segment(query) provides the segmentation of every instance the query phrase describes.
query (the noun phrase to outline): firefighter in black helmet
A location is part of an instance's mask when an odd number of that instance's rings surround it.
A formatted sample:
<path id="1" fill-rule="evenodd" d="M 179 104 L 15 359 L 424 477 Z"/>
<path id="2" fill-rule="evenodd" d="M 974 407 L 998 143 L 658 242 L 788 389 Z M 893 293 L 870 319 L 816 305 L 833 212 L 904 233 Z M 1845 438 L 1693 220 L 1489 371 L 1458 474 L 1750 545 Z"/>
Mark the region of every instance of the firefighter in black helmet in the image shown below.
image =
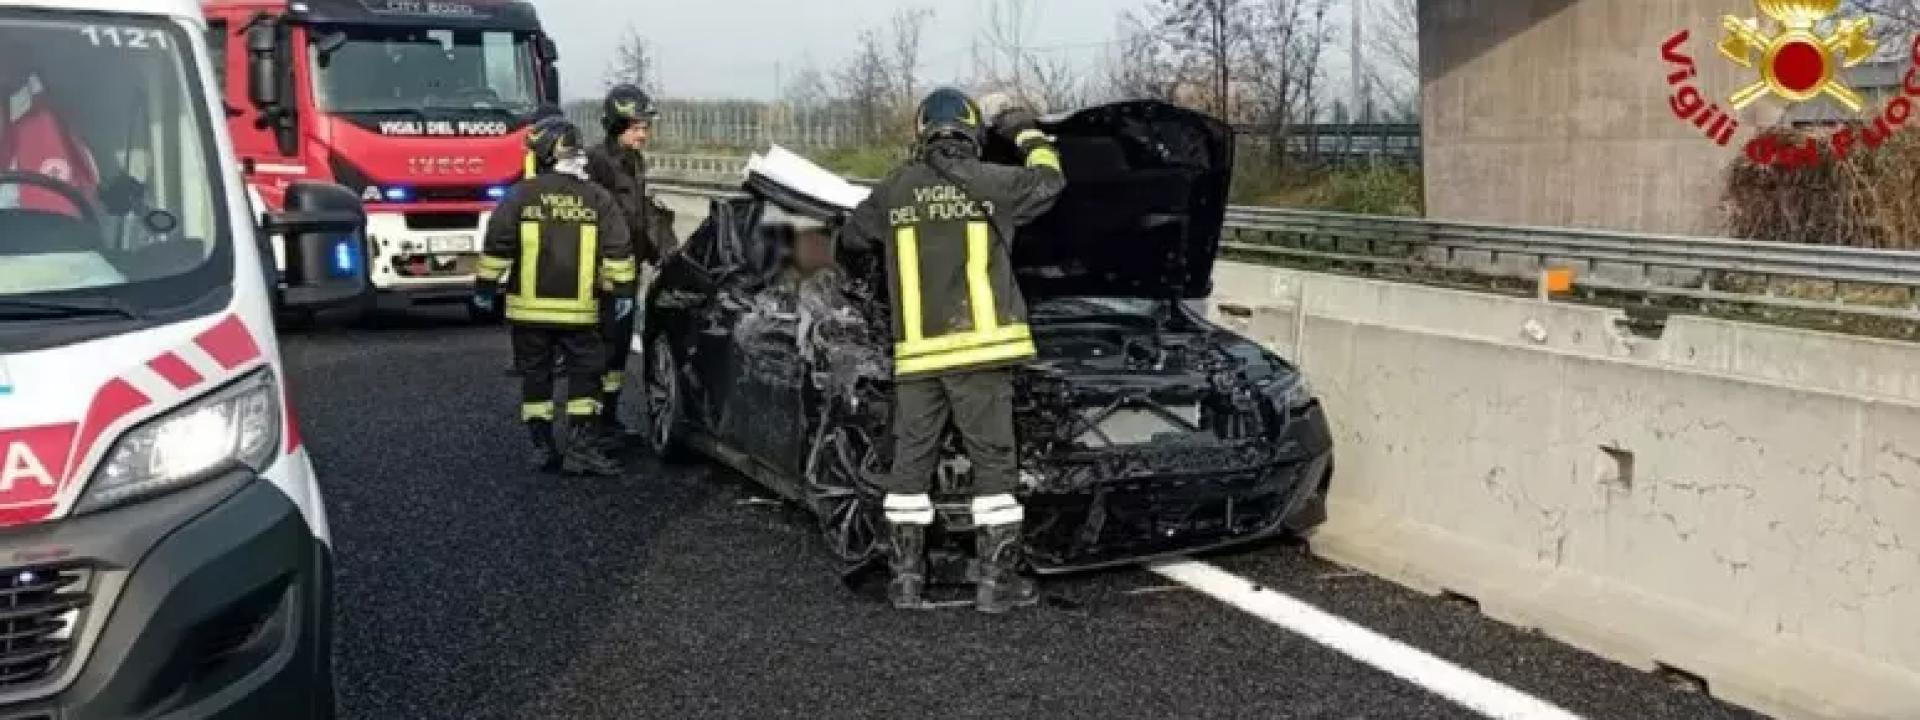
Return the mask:
<path id="1" fill-rule="evenodd" d="M 1036 355 L 1024 305 L 1012 272 L 1009 249 L 1018 228 L 1048 211 L 1066 185 L 1058 154 L 1030 111 L 1013 107 L 994 119 L 992 130 L 1023 149 L 1025 167 L 990 164 L 980 160 L 987 130 L 979 104 L 959 90 L 944 87 L 927 96 L 917 110 L 918 141 L 913 158 L 887 176 L 852 214 L 842 236 L 842 247 L 854 251 L 883 247 L 889 276 L 895 346 L 894 465 L 885 486 L 891 602 L 901 608 L 923 608 L 925 530 L 935 515 L 929 494 L 942 431 L 951 419 L 973 467 L 972 519 L 976 528 L 976 607 L 988 613 L 1036 602 L 1035 584 L 1016 573 L 1024 511 L 1014 496 L 1017 480 L 1010 367 Z"/>
<path id="2" fill-rule="evenodd" d="M 523 384 L 521 416 L 532 434 L 537 463 L 545 470 L 561 470 L 570 474 L 619 475 L 621 467 L 605 455 L 597 436 L 600 378 L 605 366 L 605 350 L 599 323 L 599 292 L 610 292 L 629 299 L 623 312 L 632 313 L 631 289 L 636 272 L 628 228 L 614 199 L 587 179 L 580 130 L 561 117 L 538 121 L 527 137 L 529 164 L 534 174 L 513 186 L 492 213 L 479 267 L 474 303 L 489 312 L 505 291 L 515 365 Z M 553 372 L 557 356 L 565 371 L 567 391 L 568 440 L 557 444 L 552 430 L 556 414 Z M 501 288 L 500 280 L 513 270 L 508 287 Z"/>
<path id="3" fill-rule="evenodd" d="M 632 237 L 636 261 L 648 266 L 656 265 L 664 244 L 655 239 L 666 230 L 654 231 L 652 200 L 647 196 L 645 149 L 651 138 L 652 125 L 659 112 L 648 94 L 632 84 L 619 84 L 609 90 L 603 102 L 602 125 L 605 132 L 605 141 L 588 150 L 587 171 L 591 180 L 609 192 L 620 206 L 620 217 Z M 637 312 L 618 313 L 621 300 L 638 298 L 645 290 L 645 279 L 651 275 L 647 267 L 640 267 L 635 285 L 622 291 L 629 294 L 603 297 L 601 322 L 608 353 L 600 379 L 601 437 L 609 441 L 629 434 L 618 420 L 618 402 L 625 374 L 626 362 L 634 334 Z"/>

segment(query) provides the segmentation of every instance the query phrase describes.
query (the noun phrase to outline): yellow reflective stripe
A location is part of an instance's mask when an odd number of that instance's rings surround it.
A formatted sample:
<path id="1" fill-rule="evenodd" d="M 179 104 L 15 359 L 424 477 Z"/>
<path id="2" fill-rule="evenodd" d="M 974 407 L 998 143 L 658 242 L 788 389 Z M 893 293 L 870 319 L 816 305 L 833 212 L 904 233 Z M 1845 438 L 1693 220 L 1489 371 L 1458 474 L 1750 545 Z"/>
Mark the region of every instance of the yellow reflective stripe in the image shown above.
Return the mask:
<path id="1" fill-rule="evenodd" d="M 1031 340 L 1020 340 L 1003 344 L 979 347 L 939 354 L 903 359 L 896 362 L 895 374 L 899 376 L 916 374 L 959 367 L 967 367 L 1030 357 L 1037 353 Z"/>
<path id="2" fill-rule="evenodd" d="M 637 276 L 637 267 L 635 261 L 630 259 L 620 260 L 609 259 L 602 262 L 601 267 L 606 279 L 614 283 L 626 283 L 633 282 Z"/>
<path id="3" fill-rule="evenodd" d="M 522 268 L 518 276 L 520 288 L 518 294 L 531 299 L 536 296 L 541 240 L 540 224 L 533 222 L 522 222 L 520 232 Z"/>
<path id="4" fill-rule="evenodd" d="M 990 232 L 987 223 L 977 221 L 967 224 L 967 275 L 968 291 L 971 307 L 974 332 L 990 332 L 998 326 L 998 321 L 992 284 L 988 273 L 990 257 Z"/>
<path id="5" fill-rule="evenodd" d="M 1056 150 L 1050 147 L 1043 147 L 1034 150 L 1028 154 L 1026 162 L 1027 167 L 1044 167 L 1059 171 L 1061 168 L 1059 156 Z"/>
<path id="6" fill-rule="evenodd" d="M 578 298 L 591 301 L 596 289 L 595 281 L 597 265 L 595 261 L 598 257 L 598 245 L 597 226 L 583 224 L 580 228 L 580 253 L 578 257 Z"/>
<path id="7" fill-rule="evenodd" d="M 554 403 L 549 402 L 539 402 L 523 403 L 521 410 L 521 417 L 523 421 L 534 420 L 552 420 L 554 416 Z"/>
<path id="8" fill-rule="evenodd" d="M 575 326 L 590 326 L 598 324 L 598 312 L 593 310 L 584 311 L 556 310 L 522 307 L 517 307 L 510 299 L 507 316 L 510 321 Z"/>
<path id="9" fill-rule="evenodd" d="M 574 417 L 598 415 L 601 405 L 597 400 L 592 398 L 578 398 L 569 401 L 567 405 L 567 414 Z"/>
<path id="10" fill-rule="evenodd" d="M 535 154 L 530 150 L 524 155 L 524 177 L 530 179 L 537 176 Z"/>
<path id="11" fill-rule="evenodd" d="M 1017 145 L 1024 146 L 1028 141 L 1036 139 L 1046 140 L 1047 137 L 1044 132 L 1038 129 L 1028 129 L 1017 134 L 1015 141 Z"/>
<path id="12" fill-rule="evenodd" d="M 969 348 L 1031 339 L 1030 327 L 1025 324 L 1014 324 L 983 332 L 964 332 L 911 342 L 903 342 L 895 344 L 895 356 L 902 359 L 931 354 L 942 353 Z"/>
<path id="13" fill-rule="evenodd" d="M 899 300 L 903 320 L 905 343 L 915 343 L 923 338 L 921 283 L 916 228 L 910 226 L 899 228 L 896 233 L 896 242 L 899 280 L 901 288 Z"/>
<path id="14" fill-rule="evenodd" d="M 602 391 L 608 393 L 613 393 L 620 390 L 624 379 L 624 372 L 615 371 L 607 373 L 602 379 Z"/>
<path id="15" fill-rule="evenodd" d="M 496 281 L 509 270 L 513 262 L 511 259 L 501 258 L 489 255 L 483 255 L 480 259 L 476 272 L 478 277 L 485 280 Z"/>

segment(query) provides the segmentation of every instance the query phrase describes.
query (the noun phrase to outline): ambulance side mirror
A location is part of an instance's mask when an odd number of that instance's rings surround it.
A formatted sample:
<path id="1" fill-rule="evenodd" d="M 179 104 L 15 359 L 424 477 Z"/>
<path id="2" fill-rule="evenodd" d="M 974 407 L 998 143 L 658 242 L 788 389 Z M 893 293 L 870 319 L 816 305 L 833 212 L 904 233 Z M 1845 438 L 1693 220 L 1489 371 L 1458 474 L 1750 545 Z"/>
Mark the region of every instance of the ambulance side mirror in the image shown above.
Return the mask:
<path id="1" fill-rule="evenodd" d="M 283 305 L 290 308 L 313 309 L 345 305 L 362 300 L 373 292 L 365 240 L 366 212 L 357 195 L 337 184 L 299 180 L 288 187 L 283 212 L 269 214 L 262 225 L 264 233 L 282 235 L 285 255 L 284 279 L 286 287 Z"/>

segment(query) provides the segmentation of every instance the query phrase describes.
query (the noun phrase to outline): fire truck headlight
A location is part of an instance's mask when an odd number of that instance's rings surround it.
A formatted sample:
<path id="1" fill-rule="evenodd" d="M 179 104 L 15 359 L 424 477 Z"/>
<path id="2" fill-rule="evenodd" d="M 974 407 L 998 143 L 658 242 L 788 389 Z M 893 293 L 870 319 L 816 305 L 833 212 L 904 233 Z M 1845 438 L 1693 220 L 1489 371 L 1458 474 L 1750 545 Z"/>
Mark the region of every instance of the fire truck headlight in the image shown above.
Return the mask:
<path id="1" fill-rule="evenodd" d="M 96 470 L 73 512 L 77 515 L 97 511 L 187 487 L 233 469 L 244 468 L 261 473 L 277 456 L 281 417 L 275 379 L 271 368 L 265 368 L 124 434 L 106 456 L 105 462 Z"/>
<path id="2" fill-rule="evenodd" d="M 407 188 L 401 187 L 390 187 L 384 190 L 384 198 L 390 202 L 400 203 L 409 201 L 411 197 L 411 192 Z"/>

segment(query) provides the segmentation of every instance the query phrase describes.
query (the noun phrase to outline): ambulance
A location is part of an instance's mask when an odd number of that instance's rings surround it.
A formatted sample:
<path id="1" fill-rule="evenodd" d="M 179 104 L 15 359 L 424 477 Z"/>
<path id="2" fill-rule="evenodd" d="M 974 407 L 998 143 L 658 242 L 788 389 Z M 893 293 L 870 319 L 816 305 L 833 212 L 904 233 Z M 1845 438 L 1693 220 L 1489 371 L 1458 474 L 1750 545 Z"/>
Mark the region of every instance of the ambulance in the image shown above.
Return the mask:
<path id="1" fill-rule="evenodd" d="M 198 0 L 0 0 L 0 719 L 86 720 L 97 718 L 332 718 L 332 551 L 324 503 L 293 409 L 274 327 L 274 310 L 359 302 L 373 291 L 363 254 L 366 214 L 357 192 L 311 180 L 290 186 L 281 210 L 253 215 L 227 132 Z M 264 239 L 285 237 L 286 284 L 276 283 L 274 258 Z"/>

